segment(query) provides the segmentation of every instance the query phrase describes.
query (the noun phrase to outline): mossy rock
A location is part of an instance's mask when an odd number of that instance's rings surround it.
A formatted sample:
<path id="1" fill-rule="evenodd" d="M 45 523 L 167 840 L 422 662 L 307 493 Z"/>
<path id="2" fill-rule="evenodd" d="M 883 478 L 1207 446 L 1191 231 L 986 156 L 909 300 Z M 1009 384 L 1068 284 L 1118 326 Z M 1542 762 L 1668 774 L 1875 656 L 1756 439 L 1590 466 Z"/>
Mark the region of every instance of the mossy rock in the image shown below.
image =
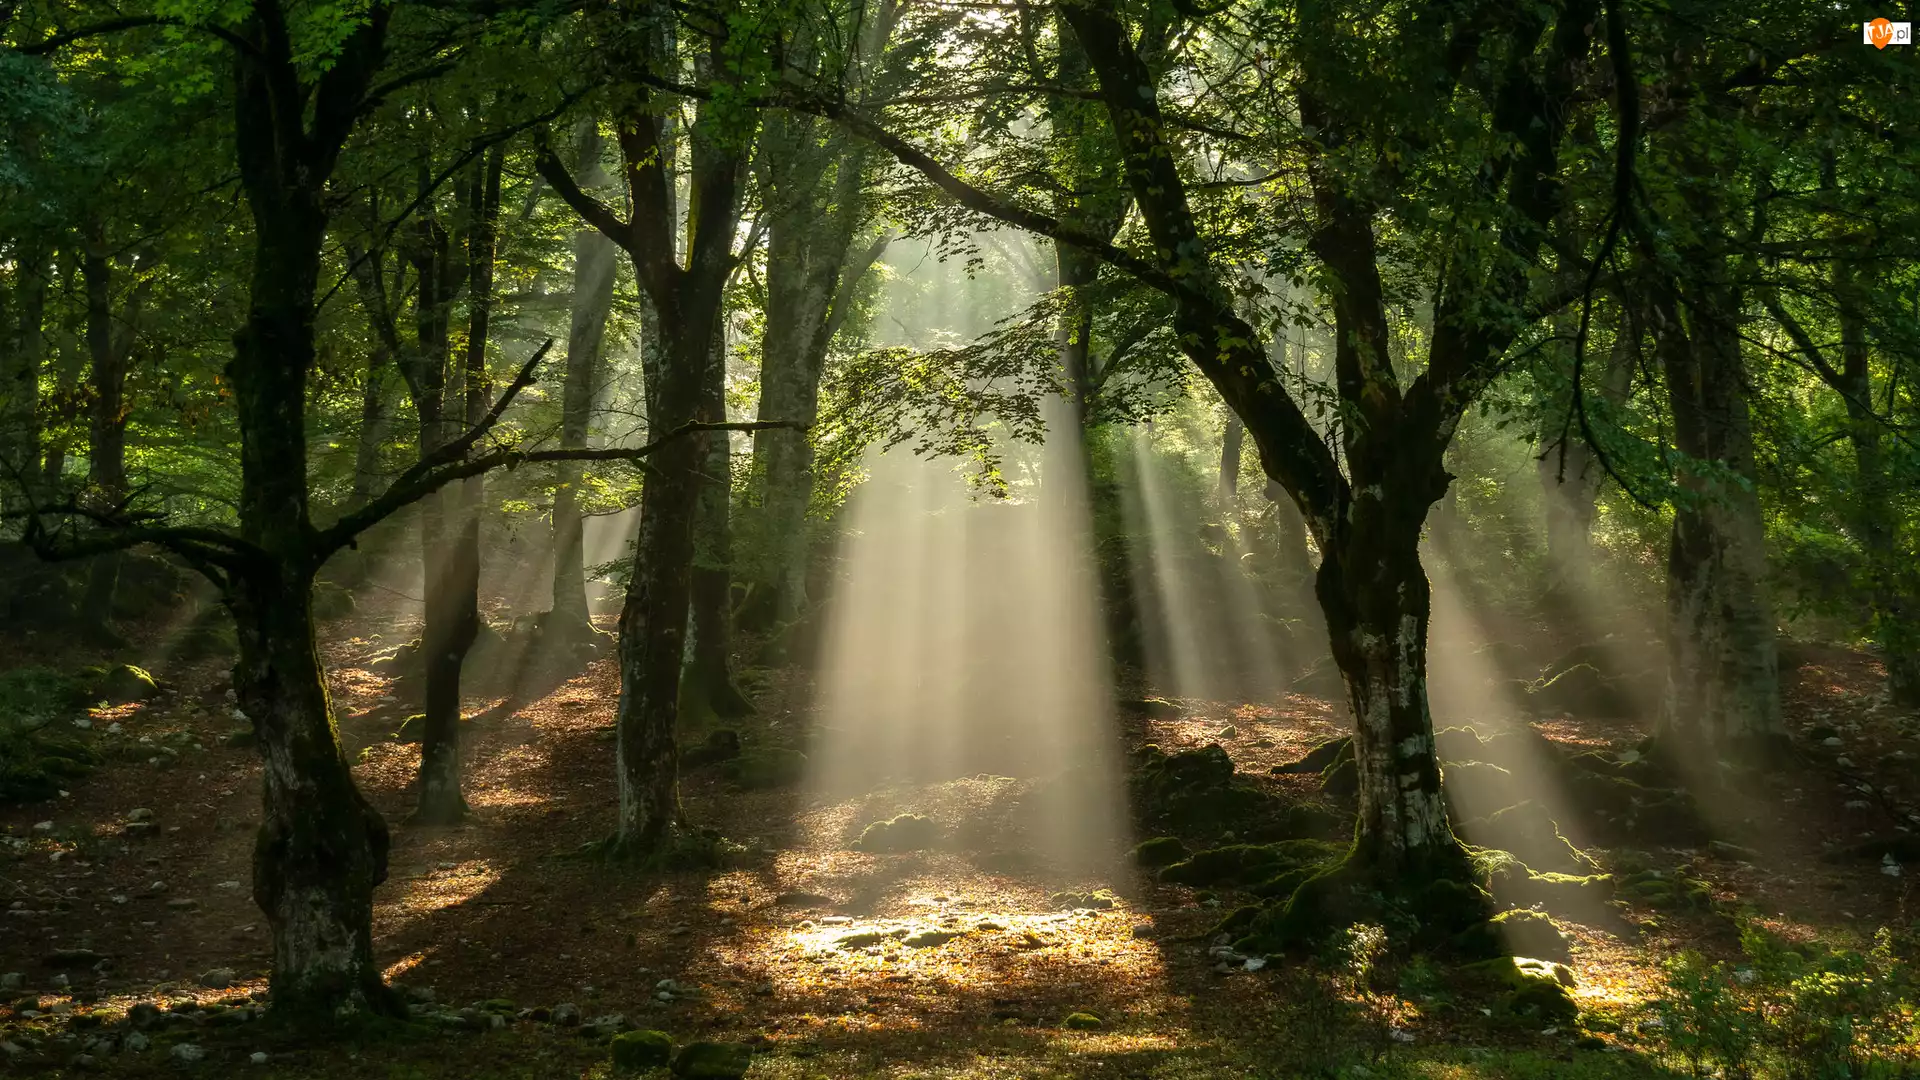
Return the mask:
<path id="1" fill-rule="evenodd" d="M 797 784 L 804 778 L 808 764 L 808 757 L 799 751 L 782 747 L 764 747 L 751 751 L 726 765 L 727 778 L 738 787 L 749 790 L 764 790 L 791 786 Z"/>
<path id="2" fill-rule="evenodd" d="M 931 819 L 917 814 L 905 813 L 893 818 L 874 822 L 866 826 L 855 843 L 856 849 L 872 853 L 894 853 L 921 850 L 935 845 L 942 834 L 938 824 Z"/>
<path id="3" fill-rule="evenodd" d="M 1489 923 L 1510 955 L 1537 958 L 1562 964 L 1570 963 L 1572 958 L 1569 938 L 1546 913 L 1530 909 L 1516 909 L 1497 914 Z"/>
<path id="4" fill-rule="evenodd" d="M 1334 840 L 1352 837 L 1355 821 L 1352 813 L 1318 801 L 1299 800 L 1288 802 L 1278 810 L 1271 825 L 1255 825 L 1250 828 L 1253 833 L 1296 839 Z"/>
<path id="5" fill-rule="evenodd" d="M 742 745 L 738 732 L 730 729 L 721 729 L 710 732 L 700 744 L 686 749 L 680 755 L 681 765 L 687 769 L 695 769 L 739 758 L 742 752 Z"/>
<path id="6" fill-rule="evenodd" d="M 685 1080 L 743 1080 L 752 1064 L 752 1048 L 743 1043 L 699 1041 L 685 1045 L 674 1058 L 671 1065 L 672 1074 Z"/>
<path id="7" fill-rule="evenodd" d="M 1359 783 L 1356 763 L 1352 746 L 1350 741 L 1339 755 L 1321 771 L 1320 789 L 1329 797 L 1344 802 L 1357 797 Z"/>
<path id="8" fill-rule="evenodd" d="M 1146 697 L 1148 698 L 1121 700 L 1117 705 L 1123 710 L 1136 715 L 1151 718 L 1166 719 L 1177 718 L 1184 715 L 1184 710 L 1176 704 L 1160 697 Z"/>
<path id="9" fill-rule="evenodd" d="M 1062 1026 L 1070 1030 L 1097 1030 L 1103 1027 L 1103 1021 L 1096 1015 L 1085 1012 L 1075 1012 L 1068 1015 L 1063 1019 Z"/>
<path id="10" fill-rule="evenodd" d="M 1569 991 L 1574 981 L 1570 970 L 1564 965 L 1536 958 L 1518 957 L 1499 957 L 1466 965 L 1459 970 L 1464 982 L 1472 986 L 1492 992 L 1503 1016 L 1538 1024 L 1563 1024 L 1577 1020 L 1579 1009 Z"/>
<path id="11" fill-rule="evenodd" d="M 655 1030 L 638 1030 L 616 1034 L 610 1042 L 610 1061 L 615 1074 L 640 1072 L 667 1065 L 672 1060 L 672 1038 L 667 1033 Z"/>
<path id="12" fill-rule="evenodd" d="M 146 701 L 158 694 L 160 688 L 151 674 L 143 668 L 129 664 L 118 664 L 90 667 L 80 672 L 79 681 L 85 686 L 88 699 L 114 705 Z"/>
<path id="13" fill-rule="evenodd" d="M 1133 849 L 1130 856 L 1134 864 L 1150 870 L 1168 866 L 1186 859 L 1189 853 L 1185 843 L 1176 837 L 1164 836 L 1144 841 Z"/>
<path id="14" fill-rule="evenodd" d="M 1351 736 L 1344 736 L 1320 743 L 1300 759 L 1272 768 L 1272 774 L 1293 774 L 1320 773 L 1351 747 Z"/>
<path id="15" fill-rule="evenodd" d="M 1263 817 L 1272 801 L 1265 791 L 1235 779 L 1233 761 L 1218 744 L 1166 756 L 1155 748 L 1141 752 L 1141 763 L 1131 775 L 1135 794 L 1145 816 L 1152 821 L 1163 823 L 1177 833 L 1202 834 L 1240 826 Z"/>
<path id="16" fill-rule="evenodd" d="M 1618 883 L 1617 894 L 1621 899 L 1660 910 L 1679 911 L 1709 911 L 1715 906 L 1711 884 L 1677 870 L 1671 873 L 1649 870 L 1622 878 Z"/>
<path id="17" fill-rule="evenodd" d="M 315 619 L 334 619 L 352 614 L 356 607 L 355 597 L 347 588 L 334 582 L 321 580 L 314 583 L 311 595 L 312 614 Z"/>

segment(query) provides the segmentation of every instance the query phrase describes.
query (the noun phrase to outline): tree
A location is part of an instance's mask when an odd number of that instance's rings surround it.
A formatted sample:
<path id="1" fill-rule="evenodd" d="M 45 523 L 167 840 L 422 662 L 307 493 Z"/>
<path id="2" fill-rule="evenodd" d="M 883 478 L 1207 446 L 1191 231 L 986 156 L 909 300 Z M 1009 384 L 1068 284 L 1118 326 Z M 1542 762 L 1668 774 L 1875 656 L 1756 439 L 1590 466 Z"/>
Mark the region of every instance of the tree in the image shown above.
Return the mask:
<path id="1" fill-rule="evenodd" d="M 721 106 L 702 102 L 688 131 L 690 152 L 684 265 L 673 240 L 679 231 L 673 204 L 665 99 L 643 81 L 616 120 L 631 214 L 627 219 L 582 188 L 549 146 L 540 148 L 540 173 L 579 215 L 627 253 L 649 304 L 659 351 L 646 385 L 648 429 L 656 435 L 694 422 L 719 423 L 709 390 L 726 286 L 739 259 L 733 249 L 746 156 L 740 132 L 726 127 L 740 119 Z M 675 736 L 694 558 L 693 528 L 707 448 L 702 438 L 688 438 L 656 454 L 643 487 L 634 563 L 620 618 L 621 696 L 618 715 L 619 812 L 610 851 L 650 856 L 668 849 L 681 833 Z M 677 54 L 668 30 L 649 17 L 613 29 L 615 44 L 631 51 L 623 58 L 645 73 L 665 66 Z M 730 60 L 726 47 L 716 39 L 697 63 L 714 79 L 727 78 Z"/>

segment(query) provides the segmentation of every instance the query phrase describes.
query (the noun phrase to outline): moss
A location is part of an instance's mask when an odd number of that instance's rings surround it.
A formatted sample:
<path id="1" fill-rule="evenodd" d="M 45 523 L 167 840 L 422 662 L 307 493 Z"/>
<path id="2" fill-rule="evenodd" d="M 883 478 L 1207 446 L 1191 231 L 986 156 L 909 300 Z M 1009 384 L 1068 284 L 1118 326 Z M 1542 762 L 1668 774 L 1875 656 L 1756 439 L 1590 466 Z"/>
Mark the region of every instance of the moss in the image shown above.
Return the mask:
<path id="1" fill-rule="evenodd" d="M 77 680 L 84 686 L 87 699 L 117 705 L 148 700 L 158 693 L 159 687 L 152 675 L 145 669 L 129 664 L 93 666 L 83 670 Z"/>
<path id="2" fill-rule="evenodd" d="M 1147 698 L 1123 700 L 1118 703 L 1120 708 L 1136 715 L 1153 718 L 1176 718 L 1184 715 L 1184 711 L 1177 705 L 1157 696 Z"/>
<path id="3" fill-rule="evenodd" d="M 742 1043 L 701 1041 L 687 1044 L 672 1061 L 671 1070 L 674 1076 L 689 1080 L 741 1080 L 752 1065 L 752 1048 Z"/>
<path id="4" fill-rule="evenodd" d="M 1321 788 L 1328 796 L 1343 801 L 1357 797 L 1359 783 L 1356 763 L 1350 741 L 1335 759 L 1321 771 Z"/>
<path id="5" fill-rule="evenodd" d="M 855 843 L 857 850 L 877 853 L 914 851 L 933 846 L 939 839 L 940 829 L 934 821 L 921 815 L 908 813 L 867 825 Z"/>
<path id="6" fill-rule="evenodd" d="M 1070 1030 L 1097 1030 L 1103 1026 L 1102 1020 L 1096 1015 L 1085 1012 L 1074 1012 L 1065 1017 L 1062 1022 L 1062 1026 Z"/>
<path id="7" fill-rule="evenodd" d="M 1251 904 L 1237 907 L 1209 929 L 1205 936 L 1210 939 L 1222 934 L 1238 934 L 1252 926 L 1264 909 L 1261 905 Z"/>
<path id="8" fill-rule="evenodd" d="M 1512 955 L 1537 958 L 1564 964 L 1571 961 L 1571 951 L 1568 937 L 1546 913 L 1528 909 L 1517 909 L 1498 914 L 1487 924 L 1496 932 L 1502 943 Z"/>
<path id="9" fill-rule="evenodd" d="M 738 758 L 741 754 L 741 742 L 737 732 L 729 729 L 719 729 L 709 733 L 701 743 L 683 751 L 679 758 L 683 768 L 694 769 Z"/>
<path id="10" fill-rule="evenodd" d="M 1462 981 L 1472 987 L 1492 994 L 1502 1014 L 1508 1017 L 1541 1024 L 1570 1023 L 1578 1017 L 1578 1008 L 1569 992 L 1573 982 L 1572 974 L 1564 965 L 1535 958 L 1517 957 L 1500 957 L 1466 965 L 1459 969 Z"/>
<path id="11" fill-rule="evenodd" d="M 1136 865 L 1150 869 L 1161 868 L 1186 859 L 1189 853 L 1183 841 L 1176 837 L 1164 836 L 1146 840 L 1134 848 L 1129 856 Z"/>
<path id="12" fill-rule="evenodd" d="M 615 1035 L 610 1044 L 610 1059 L 613 1070 L 617 1073 L 638 1072 L 667 1065 L 672 1055 L 672 1038 L 667 1033 L 655 1030 L 636 1030 Z"/>
<path id="13" fill-rule="evenodd" d="M 1322 742 L 1299 759 L 1273 768 L 1271 772 L 1275 774 L 1291 774 L 1320 773 L 1346 752 L 1350 751 L 1351 735 Z"/>
<path id="14" fill-rule="evenodd" d="M 1268 845 L 1229 845 L 1200 852 L 1183 861 L 1165 867 L 1159 875 L 1162 882 L 1191 885 L 1237 885 L 1267 880 L 1287 871 L 1307 867 L 1318 867 L 1338 857 L 1344 849 L 1328 842 L 1316 840 L 1291 840 Z"/>
<path id="15" fill-rule="evenodd" d="M 806 755 L 796 750 L 780 747 L 763 747 L 750 752 L 726 765 L 727 778 L 742 789 L 757 790 L 785 787 L 799 783 L 805 774 L 808 762 Z"/>
<path id="16" fill-rule="evenodd" d="M 1622 899 L 1660 910 L 1705 911 L 1714 908 L 1714 899 L 1711 885 L 1680 870 L 1667 873 L 1649 870 L 1622 878 L 1616 891 Z"/>

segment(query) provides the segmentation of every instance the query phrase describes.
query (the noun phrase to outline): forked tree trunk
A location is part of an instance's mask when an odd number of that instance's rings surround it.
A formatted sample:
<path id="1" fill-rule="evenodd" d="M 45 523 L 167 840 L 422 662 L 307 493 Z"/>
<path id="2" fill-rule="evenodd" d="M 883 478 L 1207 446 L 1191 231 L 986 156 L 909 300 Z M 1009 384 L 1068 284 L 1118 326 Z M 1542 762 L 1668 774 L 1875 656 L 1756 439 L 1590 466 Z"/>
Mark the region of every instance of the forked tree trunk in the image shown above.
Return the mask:
<path id="1" fill-rule="evenodd" d="M 1668 684 L 1658 729 L 1672 760 L 1682 768 L 1701 769 L 1729 754 L 1765 754 L 1784 733 L 1777 669 L 1776 629 L 1767 593 L 1763 525 L 1756 491 L 1753 445 L 1739 337 L 1734 327 L 1716 320 L 1735 318 L 1739 307 L 1730 287 L 1716 277 L 1701 288 L 1691 320 L 1683 324 L 1678 297 L 1658 285 L 1651 309 L 1654 335 L 1666 375 L 1676 446 L 1695 463 L 1681 473 L 1684 496 L 1676 507 L 1668 563 Z"/>

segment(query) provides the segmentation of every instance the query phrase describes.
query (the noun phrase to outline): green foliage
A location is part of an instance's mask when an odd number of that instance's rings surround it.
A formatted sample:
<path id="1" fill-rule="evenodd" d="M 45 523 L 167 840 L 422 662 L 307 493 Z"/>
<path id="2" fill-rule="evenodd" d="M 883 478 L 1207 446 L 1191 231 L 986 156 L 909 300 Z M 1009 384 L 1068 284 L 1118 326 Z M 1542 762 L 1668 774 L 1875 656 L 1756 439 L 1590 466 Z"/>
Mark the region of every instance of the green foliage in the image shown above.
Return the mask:
<path id="1" fill-rule="evenodd" d="M 1747 924 L 1741 934 L 1747 962 L 1738 967 L 1687 952 L 1667 963 L 1665 991 L 1644 1007 L 1652 1019 L 1638 1026 L 1642 1039 L 1682 1061 L 1698 1076 L 1717 1068 L 1733 1076 L 1764 1068 L 1792 1080 L 1840 1080 L 1909 1074 L 1920 1060 L 1920 994 L 1905 960 L 1896 955 L 1891 935 L 1883 929 L 1865 951 L 1812 944 L 1790 946 L 1757 925 Z"/>

